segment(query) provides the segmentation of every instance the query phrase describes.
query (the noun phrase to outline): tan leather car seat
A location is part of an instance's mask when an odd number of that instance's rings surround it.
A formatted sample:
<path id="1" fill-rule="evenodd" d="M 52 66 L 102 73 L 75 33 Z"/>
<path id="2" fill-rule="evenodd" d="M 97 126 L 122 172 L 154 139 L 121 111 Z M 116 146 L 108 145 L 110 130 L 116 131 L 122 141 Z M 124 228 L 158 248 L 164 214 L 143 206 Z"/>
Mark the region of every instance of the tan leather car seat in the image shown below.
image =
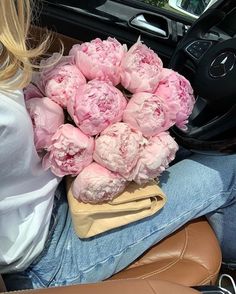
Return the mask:
<path id="1" fill-rule="evenodd" d="M 213 284 L 217 277 L 221 263 L 221 252 L 216 238 L 213 231 L 208 223 L 205 219 L 200 219 L 189 223 L 179 230 L 152 248 L 130 266 L 121 272 L 113 276 L 111 279 L 127 279 L 131 278 L 148 279 L 158 279 L 175 282 L 184 285 L 188 286 L 209 284 Z M 66 55 L 73 44 L 79 43 L 79 41 L 56 33 L 55 40 L 61 39 L 65 47 L 65 53 Z M 34 26 L 32 29 L 32 35 L 34 38 L 39 35 L 42 34 L 43 30 Z M 48 52 L 54 52 L 58 51 L 58 46 L 59 42 L 53 42 Z"/>
<path id="2" fill-rule="evenodd" d="M 113 276 L 111 279 L 124 279 L 131 278 L 164 280 L 173 282 L 188 286 L 198 285 L 213 284 L 215 283 L 221 264 L 221 251 L 217 240 L 214 233 L 206 219 L 198 219 L 187 224 L 179 230 L 168 237 L 150 249 L 134 263 L 121 272 Z"/>

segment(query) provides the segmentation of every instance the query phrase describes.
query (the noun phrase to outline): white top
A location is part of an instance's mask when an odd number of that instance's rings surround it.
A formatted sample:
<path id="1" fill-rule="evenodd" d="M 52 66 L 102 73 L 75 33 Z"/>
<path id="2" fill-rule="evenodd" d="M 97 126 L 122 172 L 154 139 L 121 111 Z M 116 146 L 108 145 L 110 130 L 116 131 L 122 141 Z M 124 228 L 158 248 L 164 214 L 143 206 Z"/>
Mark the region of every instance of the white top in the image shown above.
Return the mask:
<path id="1" fill-rule="evenodd" d="M 26 110 L 22 91 L 18 91 L 6 93 L 0 91 L 0 273 L 10 272 L 27 268 L 36 256 L 42 251 L 48 232 L 55 190 L 60 181 L 50 171 L 42 171 L 41 163 L 34 146 L 33 139 L 33 132 L 31 120 Z"/>

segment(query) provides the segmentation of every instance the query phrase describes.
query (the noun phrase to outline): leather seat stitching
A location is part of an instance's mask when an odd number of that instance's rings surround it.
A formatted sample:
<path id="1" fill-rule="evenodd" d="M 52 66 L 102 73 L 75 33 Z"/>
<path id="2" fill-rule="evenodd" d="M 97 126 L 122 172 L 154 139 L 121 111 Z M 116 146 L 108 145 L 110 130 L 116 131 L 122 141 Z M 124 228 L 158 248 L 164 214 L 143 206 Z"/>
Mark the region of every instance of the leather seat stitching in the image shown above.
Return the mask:
<path id="1" fill-rule="evenodd" d="M 220 263 L 216 271 L 208 276 L 207 278 L 203 279 L 200 283 L 200 284 L 204 284 L 206 282 L 210 279 L 210 280 L 214 277 L 219 273 L 221 267 L 221 263 Z"/>
<path id="2" fill-rule="evenodd" d="M 185 241 L 183 249 L 181 254 L 179 258 L 179 259 L 183 259 L 181 258 L 183 257 L 185 252 L 186 252 L 188 241 L 189 237 L 188 239 L 188 231 L 186 227 L 184 229 L 185 237 Z"/>
<path id="3" fill-rule="evenodd" d="M 151 290 L 154 294 L 158 294 L 159 290 L 157 293 L 149 281 L 147 279 L 147 284 L 148 284 Z"/>
<path id="4" fill-rule="evenodd" d="M 174 265 L 179 261 L 179 257 L 178 259 L 169 264 L 165 267 L 162 268 L 158 270 L 156 270 L 152 272 L 150 272 L 146 274 L 139 276 L 139 278 L 147 278 L 155 274 L 157 274 L 161 272 L 163 272 L 170 268 Z"/>
<path id="5" fill-rule="evenodd" d="M 148 278 L 154 275 L 154 274 L 158 274 L 165 271 L 171 267 L 176 264 L 180 261 L 182 260 L 179 257 L 178 260 L 176 260 L 161 269 L 160 269 L 150 272 L 149 273 L 138 276 L 135 278 L 141 278 L 143 279 Z M 208 269 L 206 267 L 199 263 L 193 260 L 189 259 L 187 259 L 197 264 L 203 268 L 205 269 L 208 274 L 208 277 L 203 280 L 204 281 L 215 275 L 219 272 L 219 267 L 220 269 L 219 265 L 217 271 L 213 273 L 210 273 Z"/>
<path id="6" fill-rule="evenodd" d="M 154 271 L 147 274 L 145 274 L 138 277 L 140 278 L 144 278 L 154 275 L 152 274 L 157 274 L 161 272 L 165 271 L 177 263 L 181 260 L 182 260 L 182 258 L 185 252 L 187 247 L 188 233 L 186 227 L 184 229 L 185 236 L 185 240 L 183 248 L 181 251 L 181 254 L 174 260 L 165 266 L 159 269 Z"/>
<path id="7" fill-rule="evenodd" d="M 185 242 L 186 245 L 182 255 L 183 256 L 186 250 L 187 246 L 187 241 L 189 238 L 188 239 L 189 236 L 187 228 L 184 229 L 186 230 L 184 230 L 186 234 L 186 244 Z M 195 261 L 195 260 L 191 260 L 197 263 L 203 267 L 211 276 L 212 274 L 211 272 L 210 274 L 209 268 L 208 268 L 203 264 L 201 264 Z M 188 257 L 187 260 L 189 260 Z"/>

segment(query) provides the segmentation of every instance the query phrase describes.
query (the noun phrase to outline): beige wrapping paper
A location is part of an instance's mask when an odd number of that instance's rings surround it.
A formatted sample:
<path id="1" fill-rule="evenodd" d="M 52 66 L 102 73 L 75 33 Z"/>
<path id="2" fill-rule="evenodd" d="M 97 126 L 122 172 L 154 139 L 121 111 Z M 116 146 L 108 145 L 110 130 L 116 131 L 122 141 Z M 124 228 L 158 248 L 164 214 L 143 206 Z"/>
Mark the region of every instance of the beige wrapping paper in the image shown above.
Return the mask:
<path id="1" fill-rule="evenodd" d="M 158 185 L 153 181 L 141 186 L 133 182 L 129 184 L 124 192 L 110 202 L 101 204 L 86 204 L 75 199 L 72 194 L 71 189 L 68 189 L 68 194 L 67 192 L 69 206 L 75 231 L 80 238 L 88 238 L 118 227 L 125 225 L 152 215 L 161 209 L 166 202 L 166 197 Z"/>

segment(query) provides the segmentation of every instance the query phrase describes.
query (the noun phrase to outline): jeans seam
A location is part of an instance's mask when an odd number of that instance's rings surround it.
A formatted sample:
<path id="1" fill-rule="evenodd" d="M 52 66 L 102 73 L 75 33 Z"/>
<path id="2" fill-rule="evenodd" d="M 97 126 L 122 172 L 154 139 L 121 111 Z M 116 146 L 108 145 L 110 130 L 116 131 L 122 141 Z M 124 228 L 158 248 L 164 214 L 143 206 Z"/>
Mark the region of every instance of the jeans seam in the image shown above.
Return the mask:
<path id="1" fill-rule="evenodd" d="M 37 273 L 37 268 L 35 272 L 34 267 L 35 266 L 40 262 L 42 258 L 44 258 L 48 251 L 47 251 L 50 247 L 55 228 L 58 222 L 59 217 L 58 214 L 59 207 L 64 203 L 59 201 L 63 198 L 64 192 L 65 191 L 61 188 L 63 184 L 63 182 L 61 182 L 54 194 L 54 203 L 51 216 L 50 224 L 52 224 L 50 229 L 49 230 L 46 242 L 44 247 L 42 251 L 37 258 L 33 261 L 28 270 L 29 276 L 32 275 L 36 280 L 36 282 L 44 287 L 48 287 L 53 280 L 56 274 L 58 273 L 63 256 L 63 251 L 62 249 L 62 254 L 60 256 L 59 264 L 53 272 L 53 274 L 49 281 L 46 282 L 48 283 L 44 283 L 45 280 L 40 277 Z M 68 208 L 66 212 L 67 213 L 67 217 L 66 218 L 68 217 Z M 35 283 L 32 280 L 33 284 Z"/>
<path id="2" fill-rule="evenodd" d="M 53 273 L 50 278 L 50 280 L 45 283 L 41 280 L 43 279 L 39 277 L 37 273 L 37 271 L 36 273 L 32 267 L 30 270 L 30 274 L 32 273 L 37 280 L 38 282 L 39 280 L 40 284 L 42 284 L 44 288 L 48 287 L 54 284 L 53 283 L 55 277 L 59 271 L 60 270 L 60 266 L 61 266 L 64 254 L 64 251 L 62 251 L 60 255 L 60 261 L 59 259 L 58 264 L 53 272 Z M 33 283 L 34 285 L 34 282 Z"/>
<path id="3" fill-rule="evenodd" d="M 36 283 L 40 285 L 44 288 L 48 287 L 50 284 L 51 283 L 46 283 L 46 284 L 42 282 L 42 278 L 41 280 L 36 273 L 35 274 L 34 270 L 31 269 L 28 275 L 29 277 L 32 281 L 32 283 L 35 289 L 35 285 Z M 35 284 L 35 280 L 36 278 L 36 282 Z"/>

